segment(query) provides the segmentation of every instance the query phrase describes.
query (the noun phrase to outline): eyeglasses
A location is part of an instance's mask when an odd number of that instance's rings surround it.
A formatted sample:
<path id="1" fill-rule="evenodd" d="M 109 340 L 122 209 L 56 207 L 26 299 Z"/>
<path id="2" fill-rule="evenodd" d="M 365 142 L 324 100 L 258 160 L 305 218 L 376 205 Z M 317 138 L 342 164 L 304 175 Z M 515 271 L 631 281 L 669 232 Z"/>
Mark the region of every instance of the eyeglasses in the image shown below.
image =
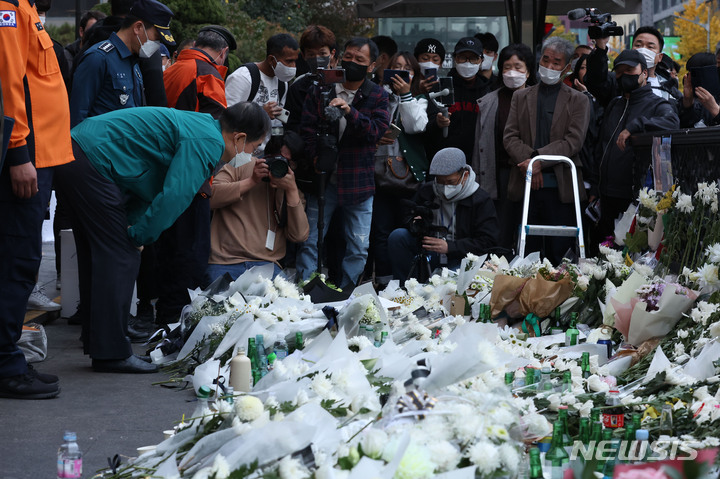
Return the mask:
<path id="1" fill-rule="evenodd" d="M 469 62 L 473 64 L 475 64 L 479 63 L 483 60 L 483 56 L 479 56 L 474 57 L 466 56 L 459 56 L 455 58 L 455 63 L 457 64 L 461 64 Z"/>

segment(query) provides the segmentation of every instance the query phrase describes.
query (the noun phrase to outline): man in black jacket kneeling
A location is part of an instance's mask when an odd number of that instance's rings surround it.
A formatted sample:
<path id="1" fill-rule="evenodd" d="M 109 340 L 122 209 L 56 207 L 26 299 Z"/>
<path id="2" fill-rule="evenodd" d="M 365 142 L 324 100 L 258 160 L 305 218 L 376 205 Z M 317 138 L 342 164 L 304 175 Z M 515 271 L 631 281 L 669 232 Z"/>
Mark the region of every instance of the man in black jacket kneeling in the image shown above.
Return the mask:
<path id="1" fill-rule="evenodd" d="M 458 268 L 462 259 L 469 253 L 483 254 L 495 249 L 498 244 L 498 223 L 493 203 L 488 194 L 475 182 L 475 173 L 467 163 L 464 153 L 459 148 L 446 148 L 439 151 L 432 160 L 429 172 L 435 179 L 422 185 L 412 200 L 416 206 L 410 214 L 407 227 L 394 230 L 389 237 L 388 246 L 394 279 L 404 280 L 408 278 L 416 256 L 421 253 L 428 256 L 431 269 L 443 266 L 453 269 Z M 423 210 L 428 212 L 424 218 Z"/>

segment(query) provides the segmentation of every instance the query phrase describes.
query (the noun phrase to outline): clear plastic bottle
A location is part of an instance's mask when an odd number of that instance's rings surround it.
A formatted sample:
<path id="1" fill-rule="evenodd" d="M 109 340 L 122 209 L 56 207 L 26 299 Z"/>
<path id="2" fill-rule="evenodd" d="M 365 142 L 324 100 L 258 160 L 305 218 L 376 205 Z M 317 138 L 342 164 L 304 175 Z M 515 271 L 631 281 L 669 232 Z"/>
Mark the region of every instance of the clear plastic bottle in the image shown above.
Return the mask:
<path id="1" fill-rule="evenodd" d="M 277 357 L 277 360 L 282 360 L 286 358 L 288 354 L 288 347 L 287 343 L 282 335 L 280 335 L 274 344 L 274 351 Z"/>
<path id="2" fill-rule="evenodd" d="M 64 442 L 60 447 L 58 451 L 57 468 L 57 478 L 82 478 L 82 454 L 76 441 L 76 432 L 66 431 L 63 438 Z"/>
<path id="3" fill-rule="evenodd" d="M 548 366 L 543 366 L 541 370 L 541 377 L 540 381 L 538 385 L 538 390 L 542 392 L 552 392 L 554 388 L 552 383 L 551 376 L 552 369 Z"/>

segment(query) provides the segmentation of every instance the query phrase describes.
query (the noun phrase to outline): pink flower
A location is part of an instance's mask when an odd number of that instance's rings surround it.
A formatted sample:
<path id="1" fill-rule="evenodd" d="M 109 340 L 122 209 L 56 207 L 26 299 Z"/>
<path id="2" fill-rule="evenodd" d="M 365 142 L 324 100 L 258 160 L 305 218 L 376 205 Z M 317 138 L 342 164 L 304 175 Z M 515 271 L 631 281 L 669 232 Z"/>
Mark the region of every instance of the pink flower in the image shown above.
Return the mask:
<path id="1" fill-rule="evenodd" d="M 622 471 L 616 474 L 615 479 L 667 479 L 667 477 L 661 468 L 654 468 L 642 466 L 637 467 L 633 467 Z"/>
<path id="2" fill-rule="evenodd" d="M 617 384 L 617 381 L 615 376 L 603 376 L 605 377 L 601 377 L 601 380 L 607 384 L 611 389 L 616 388 Z"/>

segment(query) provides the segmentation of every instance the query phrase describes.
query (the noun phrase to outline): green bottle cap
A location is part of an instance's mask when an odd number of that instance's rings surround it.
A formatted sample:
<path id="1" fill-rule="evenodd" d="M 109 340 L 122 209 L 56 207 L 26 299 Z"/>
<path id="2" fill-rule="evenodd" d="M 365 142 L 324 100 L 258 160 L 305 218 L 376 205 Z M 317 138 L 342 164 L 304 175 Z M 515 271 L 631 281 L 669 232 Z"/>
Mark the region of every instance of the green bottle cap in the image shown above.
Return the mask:
<path id="1" fill-rule="evenodd" d="M 202 385 L 198 390 L 197 397 L 200 399 L 205 399 L 209 398 L 212 393 L 212 391 L 208 386 Z"/>
<path id="2" fill-rule="evenodd" d="M 275 352 L 271 352 L 267 357 L 268 361 L 269 364 L 273 364 L 275 361 L 277 357 L 277 356 Z"/>

